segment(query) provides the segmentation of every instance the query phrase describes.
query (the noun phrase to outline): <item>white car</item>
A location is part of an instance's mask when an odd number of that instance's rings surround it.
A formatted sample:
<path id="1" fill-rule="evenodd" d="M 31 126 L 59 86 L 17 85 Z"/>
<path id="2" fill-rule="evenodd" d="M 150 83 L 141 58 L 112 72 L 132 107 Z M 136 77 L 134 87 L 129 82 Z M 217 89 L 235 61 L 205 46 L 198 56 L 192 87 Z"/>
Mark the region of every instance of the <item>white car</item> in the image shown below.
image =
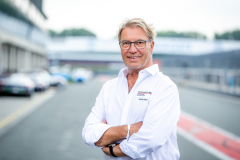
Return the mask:
<path id="1" fill-rule="evenodd" d="M 68 83 L 67 79 L 60 75 L 52 75 L 51 78 L 51 86 L 57 86 L 55 87 L 61 86 L 65 87 L 66 85 L 67 87 Z"/>
<path id="2" fill-rule="evenodd" d="M 88 81 L 93 78 L 93 72 L 90 70 L 88 70 L 84 68 L 77 68 L 79 69 L 74 69 L 72 72 L 71 77 L 74 82 L 82 82 L 84 83 Z"/>

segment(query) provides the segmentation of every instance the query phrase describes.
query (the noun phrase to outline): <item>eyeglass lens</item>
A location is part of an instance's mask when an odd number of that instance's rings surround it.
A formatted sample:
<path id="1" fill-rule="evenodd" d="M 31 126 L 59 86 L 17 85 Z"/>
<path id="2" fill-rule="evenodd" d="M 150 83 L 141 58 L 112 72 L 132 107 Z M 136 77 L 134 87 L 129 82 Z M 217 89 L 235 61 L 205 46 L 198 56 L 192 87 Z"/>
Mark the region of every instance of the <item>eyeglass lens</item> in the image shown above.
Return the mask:
<path id="1" fill-rule="evenodd" d="M 144 41 L 135 41 L 134 44 L 136 48 L 141 49 L 145 48 L 145 46 L 146 42 Z M 131 44 L 131 42 L 127 41 L 125 41 L 121 43 L 121 48 L 124 49 L 129 49 Z"/>

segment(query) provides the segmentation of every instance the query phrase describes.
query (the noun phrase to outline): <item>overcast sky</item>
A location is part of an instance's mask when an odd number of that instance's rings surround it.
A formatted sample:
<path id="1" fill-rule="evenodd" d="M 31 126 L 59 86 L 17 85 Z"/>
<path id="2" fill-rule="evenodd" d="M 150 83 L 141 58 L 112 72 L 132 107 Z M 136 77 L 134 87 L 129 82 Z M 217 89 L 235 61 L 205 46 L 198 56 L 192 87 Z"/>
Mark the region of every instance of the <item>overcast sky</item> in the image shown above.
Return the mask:
<path id="1" fill-rule="evenodd" d="M 240 29 L 240 0 L 43 0 L 43 9 L 48 18 L 47 23 L 46 22 L 47 28 L 59 31 L 69 28 L 85 28 L 93 32 L 101 39 L 111 39 L 115 37 L 120 23 L 126 18 L 130 18 L 139 17 L 145 19 L 148 23 L 152 23 L 157 31 L 175 30 L 176 31 L 196 31 L 205 34 L 208 38 L 212 39 L 215 32 L 222 32 L 235 29 Z"/>

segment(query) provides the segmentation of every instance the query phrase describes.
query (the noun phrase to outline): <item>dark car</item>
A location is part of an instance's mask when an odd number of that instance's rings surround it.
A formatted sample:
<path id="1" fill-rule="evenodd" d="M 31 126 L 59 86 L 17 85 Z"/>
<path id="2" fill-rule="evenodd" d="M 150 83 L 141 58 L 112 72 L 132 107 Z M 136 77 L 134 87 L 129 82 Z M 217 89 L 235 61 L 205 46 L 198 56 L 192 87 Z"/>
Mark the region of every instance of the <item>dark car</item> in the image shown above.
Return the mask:
<path id="1" fill-rule="evenodd" d="M 34 89 L 35 85 L 33 81 L 26 75 L 24 74 L 15 73 L 13 74 L 5 75 L 0 77 L 0 94 L 6 94 L 23 95 L 30 96 L 34 93 Z"/>

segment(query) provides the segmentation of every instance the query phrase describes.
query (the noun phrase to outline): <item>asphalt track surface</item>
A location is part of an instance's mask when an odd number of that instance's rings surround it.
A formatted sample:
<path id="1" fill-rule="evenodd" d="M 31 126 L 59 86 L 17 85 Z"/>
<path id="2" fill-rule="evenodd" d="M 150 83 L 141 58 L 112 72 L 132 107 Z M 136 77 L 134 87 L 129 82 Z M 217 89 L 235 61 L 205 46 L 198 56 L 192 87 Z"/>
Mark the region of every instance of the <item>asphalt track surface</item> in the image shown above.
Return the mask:
<path id="1" fill-rule="evenodd" d="M 84 123 L 94 104 L 95 99 L 103 84 L 103 82 L 98 77 L 88 83 L 84 84 L 70 84 L 67 89 L 58 91 L 53 98 L 44 103 L 33 112 L 30 114 L 17 125 L 0 138 L 0 160 L 64 160 L 68 159 L 75 160 L 100 160 L 103 154 L 101 149 L 88 147 L 83 141 L 81 137 L 81 133 Z M 239 125 L 240 119 L 240 107 L 239 98 L 221 94 L 198 90 L 193 89 L 179 88 L 181 107 L 183 111 L 202 119 L 212 124 L 230 132 L 240 137 L 240 129 Z M 182 160 L 214 160 L 219 158 L 208 152 L 180 135 L 178 135 L 178 143 Z"/>

